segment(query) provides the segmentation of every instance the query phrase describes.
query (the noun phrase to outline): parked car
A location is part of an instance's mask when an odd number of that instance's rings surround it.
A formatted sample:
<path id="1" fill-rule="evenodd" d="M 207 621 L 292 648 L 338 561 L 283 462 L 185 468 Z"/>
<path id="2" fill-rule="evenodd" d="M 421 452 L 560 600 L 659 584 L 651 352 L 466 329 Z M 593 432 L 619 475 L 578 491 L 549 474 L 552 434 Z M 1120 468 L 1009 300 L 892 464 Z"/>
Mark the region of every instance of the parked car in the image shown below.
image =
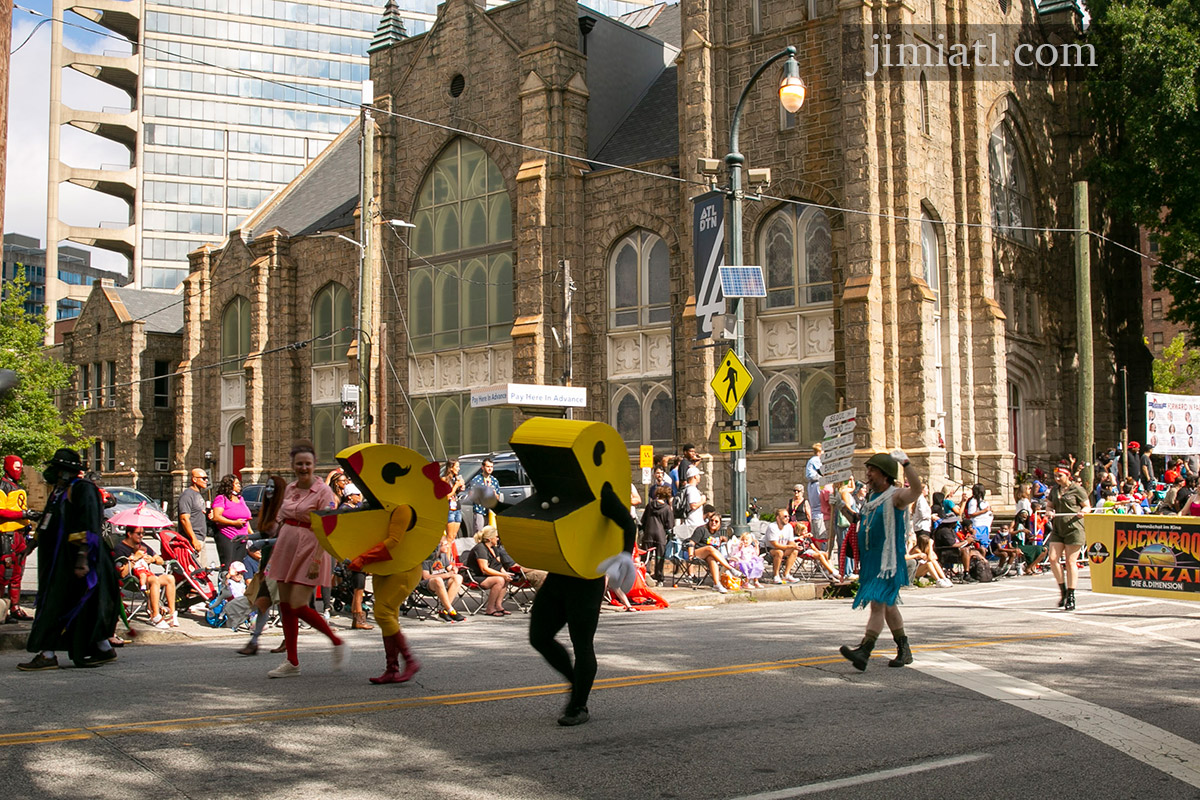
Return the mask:
<path id="1" fill-rule="evenodd" d="M 104 509 L 106 528 L 111 528 L 106 521 L 121 511 L 134 508 L 144 502 L 149 506 L 161 511 L 163 505 L 139 491 L 130 487 L 114 486 L 99 487 L 103 498 L 107 504 L 109 498 L 116 502 L 112 505 L 107 505 Z M 120 539 L 119 535 L 112 540 Z M 110 535 L 116 533 L 109 530 Z"/>
<path id="2" fill-rule="evenodd" d="M 493 473 L 500 486 L 501 502 L 512 505 L 532 495 L 532 486 L 527 475 L 513 451 L 506 451 L 489 454 L 470 454 L 459 457 L 460 474 L 468 485 L 475 476 L 480 472 L 484 458 L 490 458 L 494 465 Z M 460 505 L 464 512 L 459 536 L 473 536 L 475 532 L 473 514 L 464 492 L 460 497 Z"/>
<path id="3" fill-rule="evenodd" d="M 161 511 L 162 505 L 136 489 L 118 486 L 106 486 L 101 489 L 110 495 L 116 501 L 115 505 L 105 509 L 106 518 L 111 517 L 116 513 L 127 508 L 135 507 L 144 502 L 149 506 Z"/>
<path id="4" fill-rule="evenodd" d="M 266 487 L 266 483 L 252 483 L 241 488 L 241 499 L 246 501 L 246 507 L 250 510 L 251 516 L 251 522 L 258 518 L 258 512 L 263 506 L 263 491 Z"/>

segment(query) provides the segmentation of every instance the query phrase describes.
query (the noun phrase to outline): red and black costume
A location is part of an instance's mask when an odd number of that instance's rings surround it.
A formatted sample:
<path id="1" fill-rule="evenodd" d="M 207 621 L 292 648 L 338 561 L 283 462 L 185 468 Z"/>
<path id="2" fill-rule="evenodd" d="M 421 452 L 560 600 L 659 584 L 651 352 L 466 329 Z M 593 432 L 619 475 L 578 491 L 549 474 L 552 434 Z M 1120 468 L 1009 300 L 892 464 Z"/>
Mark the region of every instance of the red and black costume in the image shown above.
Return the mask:
<path id="1" fill-rule="evenodd" d="M 23 461 L 18 455 L 7 455 L 3 461 L 3 474 L 0 478 L 0 607 L 3 600 L 8 600 L 7 621 L 14 622 L 20 619 L 29 619 L 28 615 L 20 606 L 20 594 L 25 562 L 29 548 L 30 519 L 39 515 L 28 511 L 26 491 L 19 486 L 23 476 Z"/>

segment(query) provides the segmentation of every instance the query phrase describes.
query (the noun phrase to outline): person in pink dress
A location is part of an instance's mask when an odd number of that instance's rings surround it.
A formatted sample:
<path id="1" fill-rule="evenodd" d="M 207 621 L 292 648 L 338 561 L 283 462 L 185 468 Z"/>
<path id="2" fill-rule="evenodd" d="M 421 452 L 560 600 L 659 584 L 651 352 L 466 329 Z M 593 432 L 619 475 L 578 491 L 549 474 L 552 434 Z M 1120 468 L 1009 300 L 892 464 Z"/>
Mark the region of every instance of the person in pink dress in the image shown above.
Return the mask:
<path id="1" fill-rule="evenodd" d="M 315 587 L 331 585 L 332 558 L 320 547 L 311 529 L 310 512 L 335 508 L 337 500 L 333 490 L 314 476 L 315 451 L 311 442 L 300 440 L 290 450 L 295 481 L 287 485 L 278 517 L 278 536 L 266 570 L 266 577 L 278 582 L 280 605 L 287 659 L 267 675 L 273 679 L 300 675 L 297 651 L 298 624 L 300 620 L 327 636 L 333 644 L 333 664 L 335 671 L 340 669 L 345 657 L 346 645 L 333 631 L 325 619 L 308 605 Z"/>

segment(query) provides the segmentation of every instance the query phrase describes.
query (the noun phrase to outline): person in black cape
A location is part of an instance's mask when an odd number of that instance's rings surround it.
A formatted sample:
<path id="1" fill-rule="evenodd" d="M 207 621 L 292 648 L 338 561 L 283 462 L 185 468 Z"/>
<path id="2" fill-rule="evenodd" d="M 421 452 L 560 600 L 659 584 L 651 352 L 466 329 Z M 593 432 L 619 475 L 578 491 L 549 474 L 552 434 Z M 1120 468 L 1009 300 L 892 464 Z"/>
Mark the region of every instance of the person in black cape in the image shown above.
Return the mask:
<path id="1" fill-rule="evenodd" d="M 38 558 L 38 588 L 34 621 L 27 642 L 27 650 L 35 654 L 33 660 L 17 665 L 23 672 L 58 668 L 57 650 L 66 650 L 76 667 L 93 667 L 116 660 L 116 654 L 109 641 L 114 632 L 119 613 L 120 596 L 112 552 L 102 535 L 103 516 L 101 495 L 95 484 L 80 477 L 84 467 L 75 451 L 62 447 L 55 452 L 43 474 L 51 489 L 45 512 L 37 528 Z"/>

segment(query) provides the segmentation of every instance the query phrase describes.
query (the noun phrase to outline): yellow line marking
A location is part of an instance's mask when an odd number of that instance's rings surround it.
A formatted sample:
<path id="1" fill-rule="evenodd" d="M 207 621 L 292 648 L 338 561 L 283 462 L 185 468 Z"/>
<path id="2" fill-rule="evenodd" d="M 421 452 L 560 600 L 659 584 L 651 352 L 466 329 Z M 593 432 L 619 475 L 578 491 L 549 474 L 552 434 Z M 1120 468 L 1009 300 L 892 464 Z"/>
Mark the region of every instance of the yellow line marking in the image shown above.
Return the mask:
<path id="1" fill-rule="evenodd" d="M 410 698 L 398 698 L 248 712 L 90 726 L 75 728 L 0 734 L 0 747 L 47 743 L 150 733 L 172 732 L 224 725 L 243 725 L 250 722 L 271 722 L 442 705 L 448 706 L 527 698 L 560 694 L 569 687 L 564 683 L 484 690 Z M 772 671 L 807 666 L 816 666 L 841 663 L 841 656 L 822 656 L 811 657 L 597 679 L 594 690 L 623 688 Z M 934 651 L 991 646 L 1012 642 L 1058 638 L 1074 635 L 1062 632 L 1036 632 L 1028 634 L 995 637 L 991 639 L 927 644 L 913 647 L 913 651 Z M 876 654 L 877 659 L 887 655 Z"/>

